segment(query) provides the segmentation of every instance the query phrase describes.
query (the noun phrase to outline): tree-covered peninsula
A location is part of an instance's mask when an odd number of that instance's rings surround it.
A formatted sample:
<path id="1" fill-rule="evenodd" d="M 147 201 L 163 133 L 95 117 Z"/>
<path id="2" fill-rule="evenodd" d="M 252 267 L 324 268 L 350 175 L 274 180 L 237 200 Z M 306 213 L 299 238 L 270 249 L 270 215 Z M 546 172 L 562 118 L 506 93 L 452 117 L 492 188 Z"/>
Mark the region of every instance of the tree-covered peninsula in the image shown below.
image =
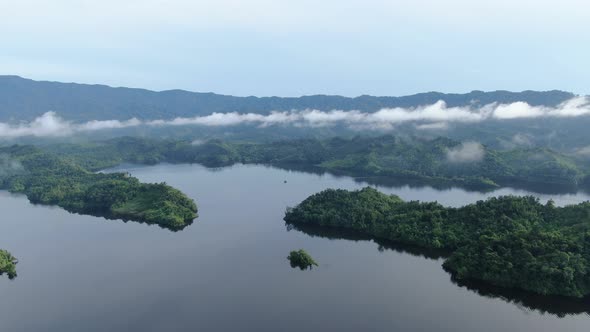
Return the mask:
<path id="1" fill-rule="evenodd" d="M 0 275 L 6 274 L 11 280 L 17 276 L 16 269 L 17 259 L 9 252 L 5 250 L 1 249 L 0 250 Z"/>
<path id="2" fill-rule="evenodd" d="M 59 206 L 71 212 L 102 216 L 113 219 L 121 219 L 156 224 L 172 230 L 180 230 L 190 224 L 197 215 L 197 208 L 195 202 L 179 191 L 163 183 L 155 184 L 146 184 L 124 173 L 105 174 L 92 172 L 81 166 L 71 159 L 44 151 L 35 146 L 14 146 L 0 148 L 4 170 L 0 175 L 0 188 L 15 193 L 25 194 L 32 203 Z"/>
<path id="3" fill-rule="evenodd" d="M 509 196 L 494 198 L 457 208 L 445 207 L 439 204 L 414 201 L 407 202 L 394 195 L 386 195 L 368 187 L 359 191 L 334 190 L 330 189 L 313 195 L 286 212 L 285 221 L 290 225 L 313 225 L 351 230 L 378 239 L 419 246 L 430 249 L 441 249 L 449 253 L 443 265 L 448 270 L 459 280 L 480 280 L 498 286 L 522 289 L 540 294 L 582 297 L 590 295 L 590 202 L 557 208 L 550 200 L 547 204 L 541 204 L 538 199 L 529 196 L 523 197 Z"/>
<path id="4" fill-rule="evenodd" d="M 239 142 L 227 142 L 219 140 L 193 141 L 164 140 L 124 137 L 94 143 L 53 145 L 46 148 L 91 170 L 98 170 L 124 162 L 150 164 L 161 162 L 178 163 L 197 163 L 212 167 L 228 166 L 236 163 L 273 165 L 279 167 L 296 168 L 347 175 L 367 180 L 447 186 L 453 185 L 480 190 L 491 189 L 503 186 L 522 187 L 532 190 L 571 190 L 590 185 L 588 161 L 572 156 L 567 156 L 545 148 L 537 148 L 506 150 L 494 150 L 474 142 L 460 142 L 445 138 L 430 139 L 403 138 L 388 135 L 377 137 L 367 137 L 319 139 L 300 139 L 261 143 Z"/>

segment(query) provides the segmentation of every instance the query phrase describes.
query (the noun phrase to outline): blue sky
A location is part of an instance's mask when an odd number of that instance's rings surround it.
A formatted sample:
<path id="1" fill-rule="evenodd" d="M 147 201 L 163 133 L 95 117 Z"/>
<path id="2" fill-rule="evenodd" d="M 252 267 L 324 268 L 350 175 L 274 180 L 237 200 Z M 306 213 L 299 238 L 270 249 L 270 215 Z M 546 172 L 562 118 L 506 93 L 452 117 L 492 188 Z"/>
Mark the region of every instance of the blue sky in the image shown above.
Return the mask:
<path id="1" fill-rule="evenodd" d="M 346 1 L 218 0 L 214 1 L 162 0 L 93 1 L 79 0 L 0 0 L 0 73 L 19 75 L 35 79 L 92 83 L 148 88 L 158 90 L 178 88 L 194 91 L 210 91 L 224 94 L 297 96 L 309 94 L 374 95 L 402 95 L 426 91 L 463 92 L 474 90 L 537 90 L 560 89 L 588 95 L 590 71 L 590 3 L 580 0 L 547 1 L 501 0 L 491 1 L 445 0 L 384 1 L 380 0 Z"/>

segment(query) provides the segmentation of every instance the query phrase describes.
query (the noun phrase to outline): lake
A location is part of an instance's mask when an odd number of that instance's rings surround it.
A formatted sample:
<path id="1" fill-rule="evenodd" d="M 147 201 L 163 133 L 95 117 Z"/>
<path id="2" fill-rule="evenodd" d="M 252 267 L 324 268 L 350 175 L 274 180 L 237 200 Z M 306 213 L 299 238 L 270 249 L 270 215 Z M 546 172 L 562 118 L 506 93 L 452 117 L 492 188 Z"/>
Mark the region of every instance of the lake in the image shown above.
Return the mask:
<path id="1" fill-rule="evenodd" d="M 71 214 L 59 208 L 31 205 L 25 197 L 0 192 L 0 247 L 10 251 L 19 259 L 17 279 L 0 278 L 0 318 L 2 331 L 303 331 L 586 331 L 590 329 L 590 301 L 540 297 L 526 293 L 492 288 L 477 284 L 457 285 L 441 267 L 442 257 L 389 243 L 377 243 L 350 235 L 316 229 L 288 230 L 282 218 L 286 207 L 295 205 L 311 194 L 327 188 L 359 189 L 367 185 L 350 178 L 290 171 L 263 166 L 241 165 L 212 170 L 198 165 L 161 165 L 145 167 L 122 166 L 110 171 L 126 171 L 146 182 L 167 182 L 196 200 L 200 217 L 183 231 L 173 232 L 157 226 Z M 492 196 L 510 194 L 531 194 L 523 190 L 503 189 L 486 193 L 469 192 L 461 189 L 438 190 L 428 187 L 376 187 L 380 190 L 409 200 L 438 201 L 444 205 L 459 206 Z M 321 266 L 307 271 L 291 268 L 286 258 L 290 251 L 299 248 L 307 250 Z M 552 197 L 559 206 L 590 200 L 586 193 L 555 195 L 537 195 L 544 201 Z"/>

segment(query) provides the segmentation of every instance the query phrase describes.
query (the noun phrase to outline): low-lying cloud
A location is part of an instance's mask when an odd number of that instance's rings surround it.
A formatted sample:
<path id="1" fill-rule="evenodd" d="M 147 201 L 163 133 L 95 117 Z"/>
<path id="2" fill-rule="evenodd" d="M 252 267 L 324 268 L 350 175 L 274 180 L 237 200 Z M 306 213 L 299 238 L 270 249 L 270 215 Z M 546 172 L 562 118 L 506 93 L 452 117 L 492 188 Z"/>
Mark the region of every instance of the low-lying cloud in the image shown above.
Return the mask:
<path id="1" fill-rule="evenodd" d="M 48 112 L 28 123 L 12 124 L 0 123 L 0 137 L 45 136 L 63 136 L 79 133 L 110 129 L 117 129 L 144 126 L 158 127 L 163 126 L 232 126 L 248 124 L 263 127 L 279 125 L 290 125 L 300 127 L 319 127 L 343 125 L 353 129 L 390 129 L 401 123 L 416 123 L 416 128 L 421 130 L 444 129 L 451 123 L 473 123 L 491 119 L 504 120 L 545 117 L 574 117 L 590 115 L 590 99 L 586 97 L 576 97 L 555 107 L 532 106 L 524 102 L 517 102 L 509 104 L 501 104 L 493 103 L 477 108 L 473 106 L 449 107 L 443 100 L 433 104 L 411 108 L 386 108 L 372 113 L 353 110 L 349 111 L 337 110 L 328 111 L 310 110 L 276 111 L 266 114 L 228 112 L 230 113 L 213 113 L 209 115 L 186 118 L 181 117 L 167 120 L 141 120 L 134 118 L 125 121 L 115 120 L 95 120 L 84 123 L 76 123 L 62 119 L 54 112 Z"/>
<path id="2" fill-rule="evenodd" d="M 533 145 L 532 138 L 526 134 L 518 133 L 512 137 L 512 143 L 519 146 L 527 146 L 529 147 Z"/>
<path id="3" fill-rule="evenodd" d="M 590 157 L 590 146 L 584 146 L 586 147 L 582 147 L 576 150 L 575 153 L 576 154 L 580 156 L 586 157 Z"/>
<path id="4" fill-rule="evenodd" d="M 469 163 L 478 162 L 484 159 L 485 153 L 484 147 L 480 143 L 471 141 L 472 142 L 465 142 L 451 149 L 448 149 L 446 154 L 448 162 L 455 163 Z"/>
<path id="5" fill-rule="evenodd" d="M 415 125 L 415 128 L 419 130 L 447 130 L 449 126 L 447 122 L 433 122 L 435 123 L 431 123 L 419 124 Z"/>
<path id="6" fill-rule="evenodd" d="M 0 154 L 0 179 L 6 177 L 10 176 L 24 172 L 24 168 L 20 162 L 16 160 L 5 154 Z"/>
<path id="7" fill-rule="evenodd" d="M 206 141 L 204 140 L 196 139 L 191 142 L 191 145 L 195 146 L 199 146 L 205 144 Z"/>

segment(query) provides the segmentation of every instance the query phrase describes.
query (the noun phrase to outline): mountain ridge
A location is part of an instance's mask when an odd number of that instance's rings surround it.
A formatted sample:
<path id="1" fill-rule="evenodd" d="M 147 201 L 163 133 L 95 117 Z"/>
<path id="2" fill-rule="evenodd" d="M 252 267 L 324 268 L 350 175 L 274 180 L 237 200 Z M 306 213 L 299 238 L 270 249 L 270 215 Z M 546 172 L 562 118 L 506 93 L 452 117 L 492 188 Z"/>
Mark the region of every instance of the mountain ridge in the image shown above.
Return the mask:
<path id="1" fill-rule="evenodd" d="M 540 91 L 527 90 L 519 92 L 500 90 L 487 92 L 476 90 L 466 93 L 453 93 L 427 92 L 404 96 L 380 96 L 362 95 L 355 97 L 347 97 L 336 95 L 306 95 L 298 97 L 262 97 L 252 96 L 242 97 L 205 92 L 195 92 L 178 89 L 155 91 L 141 88 L 119 87 L 97 84 L 66 83 L 50 81 L 38 81 L 14 75 L 0 75 L 0 121 L 12 121 L 31 120 L 48 111 L 54 111 L 66 119 L 79 121 L 117 119 L 122 120 L 134 117 L 148 120 L 205 115 L 217 112 L 248 112 L 266 114 L 272 111 L 287 111 L 295 109 L 315 109 L 326 111 L 335 109 L 373 112 L 382 108 L 405 107 L 413 107 L 430 104 L 443 100 L 450 106 L 482 105 L 494 102 L 503 103 L 523 101 L 533 105 L 555 106 L 562 102 L 576 96 L 572 93 L 560 90 Z"/>

